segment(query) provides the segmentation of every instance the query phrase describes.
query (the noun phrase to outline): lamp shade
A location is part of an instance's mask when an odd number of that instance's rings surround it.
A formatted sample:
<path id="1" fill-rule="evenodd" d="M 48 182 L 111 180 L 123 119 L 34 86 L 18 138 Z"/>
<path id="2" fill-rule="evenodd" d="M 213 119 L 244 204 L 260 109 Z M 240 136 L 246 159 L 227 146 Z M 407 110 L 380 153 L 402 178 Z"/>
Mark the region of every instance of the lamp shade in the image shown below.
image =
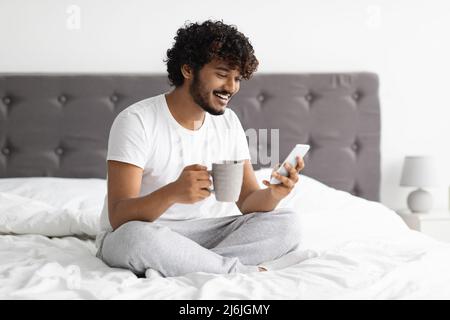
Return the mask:
<path id="1" fill-rule="evenodd" d="M 436 166 L 433 158 L 428 156 L 406 156 L 404 161 L 400 185 L 405 186 L 423 187 L 436 186 L 438 183 L 438 179 Z"/>

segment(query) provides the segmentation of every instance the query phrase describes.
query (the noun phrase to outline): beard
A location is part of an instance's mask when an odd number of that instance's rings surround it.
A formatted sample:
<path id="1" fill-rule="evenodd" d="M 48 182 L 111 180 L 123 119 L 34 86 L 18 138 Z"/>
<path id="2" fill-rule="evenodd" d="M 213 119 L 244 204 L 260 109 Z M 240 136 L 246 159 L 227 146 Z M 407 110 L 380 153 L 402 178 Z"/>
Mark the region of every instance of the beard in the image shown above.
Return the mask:
<path id="1" fill-rule="evenodd" d="M 209 95 L 208 90 L 205 90 L 203 85 L 199 78 L 198 72 L 195 71 L 193 81 L 189 87 L 189 91 L 195 103 L 203 109 L 204 111 L 216 116 L 224 114 L 226 108 L 217 109 L 209 103 Z M 218 94 L 223 92 L 217 91 Z"/>

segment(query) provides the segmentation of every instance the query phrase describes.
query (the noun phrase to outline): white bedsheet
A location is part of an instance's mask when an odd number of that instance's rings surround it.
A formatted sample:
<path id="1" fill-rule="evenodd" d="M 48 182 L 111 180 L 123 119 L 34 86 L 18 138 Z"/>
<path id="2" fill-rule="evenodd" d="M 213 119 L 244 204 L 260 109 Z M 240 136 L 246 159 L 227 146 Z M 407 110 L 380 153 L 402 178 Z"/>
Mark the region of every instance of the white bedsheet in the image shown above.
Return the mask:
<path id="1" fill-rule="evenodd" d="M 213 275 L 199 272 L 172 278 L 138 278 L 129 271 L 107 267 L 94 256 L 95 248 L 92 240 L 82 240 L 72 237 L 50 239 L 40 235 L 0 236 L 0 299 L 7 299 L 446 299 L 450 298 L 450 247 L 427 238 L 417 233 L 406 233 L 394 239 L 382 238 L 351 241 L 322 252 L 311 250 L 292 253 L 285 257 L 293 265 L 279 270 L 260 273 L 245 274 Z"/>
<path id="2" fill-rule="evenodd" d="M 96 250 L 93 239 L 82 240 L 73 236 L 48 238 L 46 232 L 61 232 L 51 217 L 57 218 L 57 209 L 48 215 L 40 206 L 36 212 L 45 218 L 40 227 L 38 218 L 35 224 L 20 225 L 20 208 L 25 211 L 34 206 L 8 206 L 5 201 L 0 201 L 1 217 L 8 216 L 9 220 L 3 219 L 2 233 L 13 232 L 16 227 L 27 233 L 33 228 L 42 234 L 0 235 L 0 299 L 450 299 L 450 245 L 436 241 L 418 232 L 410 231 L 394 212 L 377 203 L 367 201 L 327 187 L 310 178 L 302 177 L 302 181 L 290 197 L 284 200 L 279 206 L 295 207 L 302 219 L 302 244 L 298 250 L 270 264 L 271 271 L 262 273 L 218 275 L 197 272 L 180 277 L 166 278 L 155 276 L 148 278 L 138 278 L 129 271 L 109 267 L 94 256 Z M 96 218 L 99 213 L 94 210 L 101 206 L 105 189 L 101 181 L 91 181 L 89 193 L 81 184 L 79 190 L 71 189 L 81 202 L 72 202 L 68 211 L 67 200 L 46 190 L 23 189 L 23 181 L 6 179 L 0 189 L 4 197 L 24 197 L 44 203 L 58 209 L 65 206 L 67 221 L 84 221 L 84 228 L 74 222 L 72 229 L 62 226 L 62 234 L 84 229 L 94 231 Z M 262 178 L 268 172 L 258 172 L 258 179 Z M 84 216 L 83 220 L 73 220 L 73 216 Z M 53 197 L 59 198 L 60 205 L 53 203 Z M 32 218 L 32 212 L 28 211 L 27 219 Z M 68 181 L 61 179 L 59 187 Z M 14 210 L 16 215 L 8 214 Z"/>

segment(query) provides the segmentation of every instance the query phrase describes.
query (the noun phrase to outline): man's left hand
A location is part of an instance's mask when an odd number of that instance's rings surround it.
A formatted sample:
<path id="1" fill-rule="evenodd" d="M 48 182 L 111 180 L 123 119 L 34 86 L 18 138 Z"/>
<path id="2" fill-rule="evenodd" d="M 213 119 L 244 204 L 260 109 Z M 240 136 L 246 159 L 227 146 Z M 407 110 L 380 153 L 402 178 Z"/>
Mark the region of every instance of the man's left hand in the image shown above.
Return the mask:
<path id="1" fill-rule="evenodd" d="M 275 178 L 281 182 L 280 184 L 270 184 L 270 182 L 266 180 L 262 180 L 264 185 L 270 188 L 273 197 L 280 200 L 286 197 L 292 190 L 295 186 L 299 179 L 299 173 L 304 167 L 304 160 L 300 157 L 296 157 L 297 162 L 295 167 L 293 167 L 289 164 L 285 164 L 285 167 L 288 173 L 288 177 L 283 176 L 276 172 L 277 168 L 276 167 L 270 176 Z"/>

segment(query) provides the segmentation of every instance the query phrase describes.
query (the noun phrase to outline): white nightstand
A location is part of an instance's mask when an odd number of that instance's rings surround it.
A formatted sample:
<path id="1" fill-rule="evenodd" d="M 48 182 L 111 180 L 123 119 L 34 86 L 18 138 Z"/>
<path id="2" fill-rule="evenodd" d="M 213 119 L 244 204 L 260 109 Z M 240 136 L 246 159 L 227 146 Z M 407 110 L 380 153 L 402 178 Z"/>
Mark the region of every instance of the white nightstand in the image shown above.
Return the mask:
<path id="1" fill-rule="evenodd" d="M 401 209 L 396 211 L 411 229 L 419 231 L 435 238 L 442 241 L 450 242 L 450 211 L 446 209 L 433 209 L 426 213 L 412 213 L 406 209 Z"/>

